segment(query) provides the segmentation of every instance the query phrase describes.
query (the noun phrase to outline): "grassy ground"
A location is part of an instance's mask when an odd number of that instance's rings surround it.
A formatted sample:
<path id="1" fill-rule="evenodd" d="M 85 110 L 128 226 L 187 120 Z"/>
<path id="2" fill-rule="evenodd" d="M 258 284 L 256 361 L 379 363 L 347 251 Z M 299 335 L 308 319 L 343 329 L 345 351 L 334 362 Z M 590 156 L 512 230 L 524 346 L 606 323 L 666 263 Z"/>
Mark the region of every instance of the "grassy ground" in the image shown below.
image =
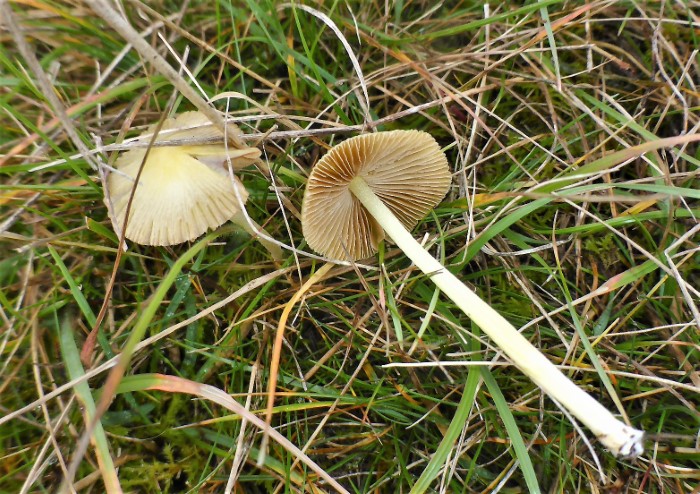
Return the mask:
<path id="1" fill-rule="evenodd" d="M 571 171 L 617 151 L 666 137 L 698 133 L 700 5 L 696 2 L 529 2 L 508 7 L 456 1 L 303 2 L 332 19 L 337 33 L 310 11 L 267 0 L 124 3 L 131 24 L 188 82 L 209 97 L 226 92 L 240 92 L 259 104 L 237 97 L 215 103 L 221 111 L 228 107 L 244 132 L 295 131 L 295 138 L 272 134 L 257 142 L 271 174 L 250 167 L 239 175 L 250 194 L 248 212 L 277 238 L 304 251 L 275 264 L 260 243 L 228 226 L 201 243 L 161 248 L 130 245 L 114 271 L 119 241 L 111 229 L 97 169 L 116 158 L 115 150 L 91 151 L 136 135 L 169 108 L 174 112 L 195 108 L 162 74 L 84 3 L 0 1 L 14 13 L 0 19 L 25 33 L 19 45 L 11 29 L 0 30 L 0 287 L 0 492 L 54 492 L 68 473 L 79 492 L 122 491 L 145 492 L 256 492 L 322 492 L 335 490 L 318 473 L 324 471 L 350 492 L 603 492 L 696 493 L 700 472 L 698 238 L 700 152 L 693 142 L 653 151 L 566 180 Z M 429 241 L 454 272 L 494 306 L 576 382 L 633 425 L 649 432 L 646 454 L 634 461 L 618 460 L 599 447 L 493 347 L 480 331 L 389 243 L 360 266 L 337 266 L 290 309 L 281 356 L 272 355 L 272 343 L 286 305 L 322 263 L 307 255 L 298 215 L 308 171 L 329 146 L 359 132 L 363 124 L 383 130 L 419 128 L 430 132 L 446 151 L 455 177 L 447 199 L 412 232 Z M 105 384 L 113 356 L 149 337 L 136 351 L 82 461 L 79 444 Z M 271 362 L 281 363 L 272 425 L 304 454 L 272 437 L 265 458 L 254 416 L 264 417 Z M 98 343 L 85 366 L 76 355 L 105 307 Z M 342 41 L 355 53 L 361 74 L 356 71 Z M 234 413 L 228 394 L 249 411 Z M 38 58 L 40 76 L 26 51 Z M 366 113 L 362 83 L 370 99 Z"/>

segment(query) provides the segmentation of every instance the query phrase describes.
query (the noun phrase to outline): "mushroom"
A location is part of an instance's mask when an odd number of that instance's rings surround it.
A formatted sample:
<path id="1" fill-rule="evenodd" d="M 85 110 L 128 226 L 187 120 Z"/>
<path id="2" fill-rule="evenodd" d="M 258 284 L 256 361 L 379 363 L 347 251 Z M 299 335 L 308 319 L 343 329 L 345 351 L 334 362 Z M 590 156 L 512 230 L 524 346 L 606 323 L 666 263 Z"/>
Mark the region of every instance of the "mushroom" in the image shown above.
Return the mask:
<path id="1" fill-rule="evenodd" d="M 591 396 L 573 383 L 503 317 L 479 297 L 425 250 L 407 231 L 444 197 L 449 187 L 451 177 L 446 157 L 433 137 L 421 130 L 383 132 L 353 137 L 332 148 L 316 165 L 309 176 L 302 206 L 302 230 L 309 246 L 325 257 L 352 261 L 373 255 L 385 233 L 454 303 L 496 343 L 518 368 L 570 413 L 584 423 L 611 452 L 622 457 L 635 457 L 642 453 L 644 433 L 623 423 Z"/>
<path id="2" fill-rule="evenodd" d="M 111 173 L 107 179 L 108 193 L 105 197 L 112 219 L 116 231 L 121 232 L 126 222 L 125 237 L 133 242 L 146 245 L 172 245 L 195 239 L 210 229 L 215 229 L 231 219 L 250 233 L 255 233 L 254 227 L 263 230 L 255 223 L 250 226 L 242 210 L 249 194 L 238 178 L 229 176 L 227 161 L 231 160 L 234 170 L 244 168 L 259 159 L 260 151 L 256 148 L 234 148 L 221 143 L 211 144 L 206 141 L 225 137 L 218 129 L 210 125 L 206 116 L 199 112 L 186 112 L 165 120 L 151 148 L 135 148 L 120 155 L 115 164 L 116 172 Z M 156 144 L 165 141 L 188 139 L 192 144 L 169 146 Z M 278 246 L 267 242 L 262 242 L 278 258 L 282 256 Z M 126 223 L 127 207 L 135 184 L 128 220 Z M 241 133 L 237 126 L 229 125 L 230 132 Z M 135 181 L 143 162 L 137 185 Z M 153 133 L 154 125 L 146 132 Z"/>

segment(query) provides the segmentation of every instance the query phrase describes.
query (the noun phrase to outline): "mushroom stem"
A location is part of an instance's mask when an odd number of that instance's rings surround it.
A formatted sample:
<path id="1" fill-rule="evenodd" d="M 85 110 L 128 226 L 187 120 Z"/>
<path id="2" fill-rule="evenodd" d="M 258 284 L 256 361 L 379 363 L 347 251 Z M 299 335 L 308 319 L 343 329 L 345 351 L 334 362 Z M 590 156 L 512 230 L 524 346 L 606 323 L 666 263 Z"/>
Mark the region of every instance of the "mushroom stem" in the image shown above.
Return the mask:
<path id="1" fill-rule="evenodd" d="M 617 456 L 632 458 L 642 454 L 644 433 L 623 423 L 591 396 L 572 382 L 502 316 L 459 280 L 419 244 L 394 215 L 374 193 L 362 178 L 356 177 L 350 182 L 350 190 L 403 252 L 474 322 L 495 342 L 522 372 L 590 429 L 604 446 Z"/>

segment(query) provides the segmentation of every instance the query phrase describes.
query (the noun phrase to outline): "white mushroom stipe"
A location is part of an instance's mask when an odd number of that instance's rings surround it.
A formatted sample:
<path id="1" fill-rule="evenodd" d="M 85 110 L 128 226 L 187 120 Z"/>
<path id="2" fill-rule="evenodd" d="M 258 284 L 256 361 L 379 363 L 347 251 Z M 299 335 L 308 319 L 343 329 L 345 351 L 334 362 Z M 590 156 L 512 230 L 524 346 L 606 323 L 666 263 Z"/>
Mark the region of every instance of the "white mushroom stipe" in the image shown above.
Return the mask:
<path id="1" fill-rule="evenodd" d="M 626 458 L 638 457 L 643 451 L 643 432 L 625 424 L 616 418 L 595 399 L 572 382 L 503 317 L 460 281 L 421 246 L 393 215 L 362 179 L 357 178 L 350 182 L 350 189 L 394 242 L 446 295 L 492 339 L 524 374 L 555 399 L 594 433 L 601 443 L 615 455 Z"/>

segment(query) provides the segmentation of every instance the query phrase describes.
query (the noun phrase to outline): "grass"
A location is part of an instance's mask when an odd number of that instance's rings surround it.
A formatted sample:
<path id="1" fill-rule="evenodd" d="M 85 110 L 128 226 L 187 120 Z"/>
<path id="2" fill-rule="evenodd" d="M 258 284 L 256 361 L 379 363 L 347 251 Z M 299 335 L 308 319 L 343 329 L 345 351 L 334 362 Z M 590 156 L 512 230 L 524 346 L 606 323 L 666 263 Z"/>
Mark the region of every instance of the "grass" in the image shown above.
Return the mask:
<path id="1" fill-rule="evenodd" d="M 108 217 L 97 167 L 114 161 L 119 144 L 158 120 L 164 110 L 188 111 L 198 104 L 175 91 L 172 77 L 157 70 L 86 4 L 0 1 L 25 36 L 20 44 L 10 29 L 0 31 L 0 416 L 0 492 L 54 492 L 58 490 L 86 492 L 321 492 L 344 489 L 350 492 L 696 492 L 700 468 L 699 281 L 700 150 L 686 137 L 656 149 L 657 139 L 697 134 L 700 121 L 697 2 L 562 2 L 557 0 L 489 7 L 477 2 L 303 2 L 305 9 L 274 1 L 125 3 L 130 25 L 194 88 L 210 98 L 225 93 L 246 95 L 217 101 L 261 150 L 270 174 L 252 167 L 239 174 L 249 193 L 248 213 L 278 239 L 299 249 L 275 265 L 264 247 L 236 228 L 225 226 L 198 243 L 168 247 L 129 246 L 116 263 L 119 244 Z M 418 128 L 430 132 L 445 150 L 455 176 L 449 196 L 413 230 L 443 261 L 579 384 L 636 427 L 649 431 L 646 454 L 635 460 L 617 460 L 580 429 L 492 346 L 486 337 L 390 243 L 358 266 L 335 265 L 300 297 L 294 295 L 324 264 L 307 253 L 298 216 L 308 171 L 329 147 L 362 131 Z M 270 368 L 280 360 L 270 443 L 261 451 Z M 81 364 L 78 353 L 104 306 L 106 310 L 89 363 Z M 109 395 L 115 394 L 88 445 L 85 429 Z M 123 377 L 113 373 L 116 355 L 132 353 Z M 281 320 L 284 339 L 280 355 L 271 351 Z"/>

